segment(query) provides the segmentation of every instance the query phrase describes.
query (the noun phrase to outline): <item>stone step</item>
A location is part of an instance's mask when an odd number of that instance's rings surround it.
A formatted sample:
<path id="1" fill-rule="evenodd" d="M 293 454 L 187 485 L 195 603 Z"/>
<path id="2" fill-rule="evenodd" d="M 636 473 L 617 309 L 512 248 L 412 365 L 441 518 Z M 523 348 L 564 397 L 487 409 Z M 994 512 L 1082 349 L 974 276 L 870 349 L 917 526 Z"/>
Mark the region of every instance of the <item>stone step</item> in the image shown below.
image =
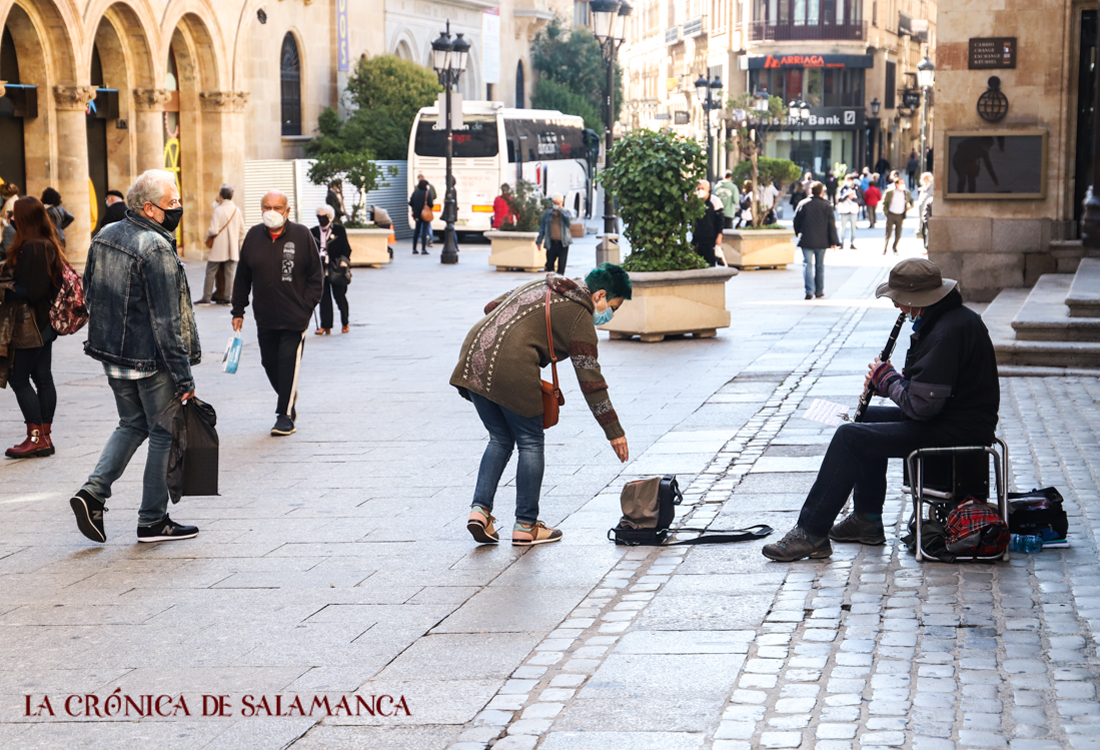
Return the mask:
<path id="1" fill-rule="evenodd" d="M 1065 301 L 1071 318 L 1100 318 L 1100 258 L 1082 258 Z"/>
<path id="2" fill-rule="evenodd" d="M 1010 288 L 1002 291 L 981 315 L 992 337 L 999 366 L 1016 367 L 1069 368 L 1100 369 L 1100 343 L 1085 342 L 1031 341 L 1018 340 L 1011 324 L 1029 295 L 1029 289 Z"/>
<path id="3" fill-rule="evenodd" d="M 1019 341 L 1076 342 L 1100 342 L 1100 317 L 1070 317 L 1066 301 L 1075 277 L 1068 274 L 1046 274 L 1041 277 L 1029 294 L 1011 324 Z"/>

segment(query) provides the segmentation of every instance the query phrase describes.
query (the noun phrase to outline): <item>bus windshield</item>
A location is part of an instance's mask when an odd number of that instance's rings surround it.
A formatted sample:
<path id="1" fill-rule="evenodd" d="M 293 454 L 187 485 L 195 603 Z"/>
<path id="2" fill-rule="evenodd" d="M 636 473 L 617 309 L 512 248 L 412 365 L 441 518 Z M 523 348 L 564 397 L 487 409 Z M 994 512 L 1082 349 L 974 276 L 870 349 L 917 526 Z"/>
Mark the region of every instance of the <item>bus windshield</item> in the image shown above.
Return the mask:
<path id="1" fill-rule="evenodd" d="M 453 154 L 454 158 L 476 158 L 495 157 L 499 151 L 498 131 L 495 116 L 464 115 L 465 130 L 453 132 L 454 143 Z M 438 119 L 436 115 L 425 114 L 421 118 L 416 133 L 414 145 L 414 153 L 419 156 L 434 157 L 446 157 L 446 139 L 445 130 L 434 128 Z"/>

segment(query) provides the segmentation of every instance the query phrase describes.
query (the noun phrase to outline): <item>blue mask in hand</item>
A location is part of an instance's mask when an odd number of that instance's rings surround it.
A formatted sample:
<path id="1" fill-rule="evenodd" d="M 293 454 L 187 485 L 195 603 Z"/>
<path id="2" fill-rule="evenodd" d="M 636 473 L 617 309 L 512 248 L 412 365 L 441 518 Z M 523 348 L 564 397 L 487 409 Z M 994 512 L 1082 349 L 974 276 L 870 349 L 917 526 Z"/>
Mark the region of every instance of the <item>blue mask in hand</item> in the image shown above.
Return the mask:
<path id="1" fill-rule="evenodd" d="M 614 315 L 614 310 L 609 306 L 603 311 L 594 311 L 593 316 L 594 324 L 597 326 L 603 325 L 609 323 L 612 319 Z"/>

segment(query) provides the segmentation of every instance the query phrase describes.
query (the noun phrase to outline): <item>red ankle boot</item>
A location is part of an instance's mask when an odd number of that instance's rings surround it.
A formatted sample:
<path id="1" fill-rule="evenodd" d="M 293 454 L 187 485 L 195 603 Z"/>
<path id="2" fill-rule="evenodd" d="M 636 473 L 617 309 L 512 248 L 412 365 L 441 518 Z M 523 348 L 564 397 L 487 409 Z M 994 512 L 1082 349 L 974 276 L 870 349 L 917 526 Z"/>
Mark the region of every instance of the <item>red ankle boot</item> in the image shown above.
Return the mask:
<path id="1" fill-rule="evenodd" d="M 49 452 L 43 440 L 40 425 L 27 423 L 27 439 L 22 443 L 6 450 L 4 455 L 14 458 L 21 458 L 43 456 L 49 455 Z"/>
<path id="2" fill-rule="evenodd" d="M 44 423 L 39 425 L 41 435 L 44 445 L 48 452 L 43 455 L 54 455 L 55 451 L 55 447 L 52 441 L 51 432 L 52 424 L 48 423 Z"/>

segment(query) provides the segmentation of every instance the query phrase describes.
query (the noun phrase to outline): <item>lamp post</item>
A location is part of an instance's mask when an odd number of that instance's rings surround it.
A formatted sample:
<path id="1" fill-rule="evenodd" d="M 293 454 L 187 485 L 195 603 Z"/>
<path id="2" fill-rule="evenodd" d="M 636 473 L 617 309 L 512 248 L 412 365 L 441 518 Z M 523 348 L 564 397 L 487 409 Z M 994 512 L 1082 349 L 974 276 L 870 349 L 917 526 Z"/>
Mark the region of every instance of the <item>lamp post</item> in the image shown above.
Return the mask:
<path id="1" fill-rule="evenodd" d="M 453 42 L 450 35 L 448 19 L 446 28 L 432 44 L 432 63 L 445 93 L 445 104 L 446 162 L 446 184 L 443 217 L 445 222 L 444 245 L 440 258 L 441 263 L 453 264 L 458 262 L 458 248 L 455 230 L 455 222 L 457 218 L 457 199 L 453 169 L 453 130 L 452 93 L 466 67 L 470 45 L 463 37 L 463 33 L 457 33 Z"/>
<path id="2" fill-rule="evenodd" d="M 707 162 L 706 175 L 708 181 L 714 182 L 714 174 L 712 169 L 713 155 L 713 148 L 710 125 L 710 112 L 721 108 L 721 95 L 722 83 L 718 75 L 713 80 L 701 75 L 694 84 L 699 101 L 704 114 Z"/>
<path id="3" fill-rule="evenodd" d="M 632 6 L 624 0 L 591 0 L 590 7 L 594 34 L 599 43 L 603 55 L 607 62 L 606 129 L 605 138 L 605 172 L 611 165 L 611 152 L 613 145 L 614 111 L 614 71 L 617 52 L 625 39 L 625 19 L 631 14 Z M 604 239 L 597 251 L 597 263 L 607 262 L 613 250 L 610 246 L 612 235 L 617 235 L 617 224 L 613 200 L 609 186 L 605 185 Z"/>
<path id="4" fill-rule="evenodd" d="M 788 105 L 789 118 L 793 118 L 798 129 L 798 135 L 799 155 L 801 155 L 802 137 L 803 126 L 808 122 L 810 114 L 810 107 L 808 103 L 804 101 L 801 96 L 796 100 L 792 100 Z"/>
<path id="5" fill-rule="evenodd" d="M 871 155 L 870 164 L 871 170 L 874 171 L 878 160 L 874 157 L 878 155 L 878 143 L 881 124 L 878 117 L 881 107 L 881 103 L 876 96 L 870 103 L 872 116 L 875 121 L 874 131 L 872 135 Z"/>
<path id="6" fill-rule="evenodd" d="M 929 94 L 934 83 L 935 65 L 926 54 L 922 61 L 917 66 L 918 82 L 922 90 L 923 98 L 923 114 L 920 132 L 920 172 L 925 171 L 926 159 L 926 143 L 929 119 Z"/>

